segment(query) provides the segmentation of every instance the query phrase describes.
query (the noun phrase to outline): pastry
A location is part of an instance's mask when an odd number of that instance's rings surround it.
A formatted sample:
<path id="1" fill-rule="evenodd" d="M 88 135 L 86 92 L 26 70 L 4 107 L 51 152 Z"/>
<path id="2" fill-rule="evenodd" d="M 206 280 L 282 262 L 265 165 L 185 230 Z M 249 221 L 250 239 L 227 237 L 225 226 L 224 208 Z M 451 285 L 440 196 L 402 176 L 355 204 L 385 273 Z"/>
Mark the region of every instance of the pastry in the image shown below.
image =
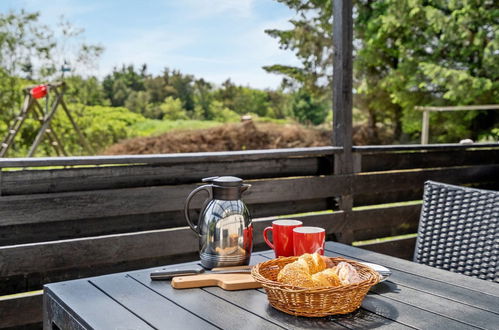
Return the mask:
<path id="1" fill-rule="evenodd" d="M 301 256 L 294 262 L 287 264 L 278 274 L 277 281 L 299 287 L 303 287 L 307 288 L 311 287 L 330 286 L 336 282 L 337 276 L 336 274 L 319 274 L 326 269 L 326 263 L 323 257 L 319 253 L 314 254 L 305 254 Z M 328 279 L 332 276 L 336 277 L 336 279 Z M 339 284 L 339 279 L 337 281 Z"/>
<path id="2" fill-rule="evenodd" d="M 346 262 L 341 262 L 336 266 L 330 269 L 337 275 L 342 285 L 346 285 L 356 283 L 362 281 L 356 269 L 350 264 Z"/>

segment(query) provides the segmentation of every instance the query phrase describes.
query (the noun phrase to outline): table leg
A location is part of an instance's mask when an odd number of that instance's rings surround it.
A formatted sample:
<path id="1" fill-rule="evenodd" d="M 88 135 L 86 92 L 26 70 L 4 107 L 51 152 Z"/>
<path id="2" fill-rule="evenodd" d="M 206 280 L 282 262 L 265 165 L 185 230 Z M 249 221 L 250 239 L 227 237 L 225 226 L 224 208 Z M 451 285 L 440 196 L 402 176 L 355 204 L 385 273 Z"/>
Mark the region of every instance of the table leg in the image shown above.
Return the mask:
<path id="1" fill-rule="evenodd" d="M 54 298 L 55 297 L 44 289 L 43 306 L 43 330 L 59 330 L 63 329 L 76 330 L 84 330 L 88 329 L 79 322 Z"/>

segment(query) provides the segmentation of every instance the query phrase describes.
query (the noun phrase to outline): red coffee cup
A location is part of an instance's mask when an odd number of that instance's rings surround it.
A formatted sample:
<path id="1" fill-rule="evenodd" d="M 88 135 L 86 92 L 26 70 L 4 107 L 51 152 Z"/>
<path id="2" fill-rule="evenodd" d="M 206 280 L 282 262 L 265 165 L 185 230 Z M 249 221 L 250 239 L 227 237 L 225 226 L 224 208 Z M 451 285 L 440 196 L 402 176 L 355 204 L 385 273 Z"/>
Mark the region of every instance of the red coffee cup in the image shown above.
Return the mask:
<path id="1" fill-rule="evenodd" d="M 302 222 L 297 220 L 277 220 L 272 222 L 272 227 L 266 227 L 263 232 L 264 239 L 268 246 L 274 250 L 276 257 L 285 256 L 294 256 L 293 239 L 293 229 L 302 226 Z M 267 235 L 268 231 L 272 231 L 273 243 L 269 242 Z"/>
<path id="2" fill-rule="evenodd" d="M 305 227 L 294 228 L 293 230 L 294 256 L 300 256 L 305 253 L 319 253 L 322 255 L 324 254 L 325 234 L 325 229 L 318 227 L 311 227 L 303 226 Z"/>

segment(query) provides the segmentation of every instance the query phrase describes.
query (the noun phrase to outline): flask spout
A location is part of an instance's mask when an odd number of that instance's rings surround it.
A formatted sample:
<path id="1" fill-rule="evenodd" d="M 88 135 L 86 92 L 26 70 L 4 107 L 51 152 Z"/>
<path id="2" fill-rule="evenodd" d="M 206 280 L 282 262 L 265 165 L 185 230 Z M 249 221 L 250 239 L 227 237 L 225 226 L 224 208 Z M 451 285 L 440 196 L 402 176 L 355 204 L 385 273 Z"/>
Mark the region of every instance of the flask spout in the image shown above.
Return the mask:
<path id="1" fill-rule="evenodd" d="M 251 184 L 243 184 L 240 189 L 240 193 L 242 194 L 246 191 L 251 187 Z"/>

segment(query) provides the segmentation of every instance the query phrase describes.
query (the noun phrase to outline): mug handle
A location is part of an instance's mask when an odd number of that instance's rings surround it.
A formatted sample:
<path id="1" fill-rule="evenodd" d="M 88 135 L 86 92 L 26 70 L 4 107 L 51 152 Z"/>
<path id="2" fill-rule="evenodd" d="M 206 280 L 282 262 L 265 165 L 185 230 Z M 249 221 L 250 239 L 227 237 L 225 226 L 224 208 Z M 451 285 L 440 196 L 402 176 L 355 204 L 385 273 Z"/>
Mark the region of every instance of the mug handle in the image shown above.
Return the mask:
<path id="1" fill-rule="evenodd" d="M 271 249 L 274 249 L 274 245 L 270 242 L 267 236 L 268 231 L 272 231 L 272 227 L 266 227 L 263 232 L 263 236 L 266 243 Z"/>

